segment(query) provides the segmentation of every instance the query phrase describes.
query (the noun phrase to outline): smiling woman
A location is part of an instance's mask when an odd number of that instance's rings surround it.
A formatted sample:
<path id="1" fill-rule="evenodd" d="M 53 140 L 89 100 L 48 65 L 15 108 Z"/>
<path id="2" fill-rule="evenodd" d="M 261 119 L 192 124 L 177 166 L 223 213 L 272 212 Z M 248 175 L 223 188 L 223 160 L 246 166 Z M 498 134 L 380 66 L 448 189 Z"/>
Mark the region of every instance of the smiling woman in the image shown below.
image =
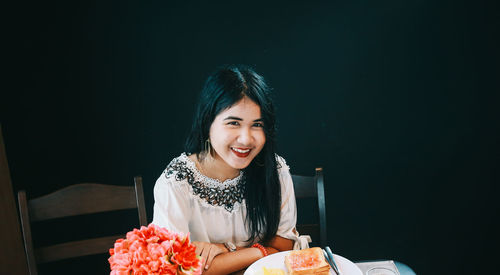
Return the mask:
<path id="1" fill-rule="evenodd" d="M 192 129 L 186 143 L 186 151 L 172 161 L 157 181 L 154 190 L 155 201 L 153 223 L 173 231 L 188 232 L 197 249 L 197 253 L 205 259 L 205 274 L 228 274 L 245 268 L 265 255 L 291 249 L 298 237 L 295 227 L 296 221 L 296 207 L 292 179 L 285 161 L 275 153 L 275 118 L 274 109 L 268 87 L 263 78 L 250 68 L 243 66 L 227 66 L 218 69 L 206 80 L 194 118 Z"/>
<path id="2" fill-rule="evenodd" d="M 239 170 L 247 167 L 250 163 L 261 151 L 266 141 L 262 120 L 260 117 L 260 107 L 245 95 L 241 100 L 236 103 L 231 107 L 221 112 L 215 119 L 210 128 L 209 141 L 214 150 L 212 156 L 214 161 L 204 163 L 204 165 L 225 167 L 228 172 L 233 170 L 235 171 L 227 175 L 216 175 L 223 177 L 222 180 L 233 177 Z"/>

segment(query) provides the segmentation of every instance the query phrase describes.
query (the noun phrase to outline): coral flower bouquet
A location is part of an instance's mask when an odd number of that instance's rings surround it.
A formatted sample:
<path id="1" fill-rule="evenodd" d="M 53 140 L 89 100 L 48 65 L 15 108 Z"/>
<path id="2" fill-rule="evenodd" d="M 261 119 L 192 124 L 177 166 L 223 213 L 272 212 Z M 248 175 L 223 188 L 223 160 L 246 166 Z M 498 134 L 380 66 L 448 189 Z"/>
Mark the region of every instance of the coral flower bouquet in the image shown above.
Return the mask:
<path id="1" fill-rule="evenodd" d="M 183 234 L 171 232 L 151 223 L 148 227 L 143 226 L 139 229 L 135 229 L 126 234 L 126 239 L 119 239 L 115 242 L 114 247 L 109 250 L 110 256 L 109 261 L 111 269 L 110 275 L 114 275 L 165 274 L 202 274 L 202 258 L 196 254 L 194 245 L 190 243 L 189 234 Z"/>

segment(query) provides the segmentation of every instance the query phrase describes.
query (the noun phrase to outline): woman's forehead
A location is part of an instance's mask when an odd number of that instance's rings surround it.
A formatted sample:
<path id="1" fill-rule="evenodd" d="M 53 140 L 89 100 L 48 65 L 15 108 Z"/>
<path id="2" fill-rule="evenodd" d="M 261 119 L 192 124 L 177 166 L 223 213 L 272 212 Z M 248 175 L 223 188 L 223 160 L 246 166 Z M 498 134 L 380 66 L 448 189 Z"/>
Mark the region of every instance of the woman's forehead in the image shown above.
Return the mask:
<path id="1" fill-rule="evenodd" d="M 261 118 L 261 113 L 260 106 L 247 96 L 244 97 L 228 108 L 220 112 L 217 116 L 218 117 L 234 116 L 253 120 Z"/>

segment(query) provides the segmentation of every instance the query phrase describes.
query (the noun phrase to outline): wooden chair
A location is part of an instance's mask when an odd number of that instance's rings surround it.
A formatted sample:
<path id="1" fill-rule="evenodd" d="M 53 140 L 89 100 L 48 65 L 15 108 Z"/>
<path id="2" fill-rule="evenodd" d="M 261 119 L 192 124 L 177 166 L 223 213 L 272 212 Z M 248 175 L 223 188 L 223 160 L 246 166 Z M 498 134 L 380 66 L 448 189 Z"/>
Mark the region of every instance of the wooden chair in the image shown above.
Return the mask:
<path id="1" fill-rule="evenodd" d="M 0 220 L 2 223 L 0 229 L 0 243 L 2 244 L 0 248 L 0 274 L 7 274 L 26 275 L 28 272 L 21 234 L 20 226 L 17 211 L 15 197 L 11 180 L 5 145 L 2 133 L 2 128 L 0 123 L 0 210 Z"/>
<path id="2" fill-rule="evenodd" d="M 18 191 L 18 198 L 20 217 L 28 263 L 28 268 L 31 275 L 38 275 L 37 264 L 90 255 L 106 253 L 113 247 L 115 241 L 119 238 L 123 238 L 125 234 L 68 242 L 34 249 L 32 240 L 31 223 L 41 221 L 79 215 L 138 208 L 139 224 L 146 226 L 147 222 L 143 190 L 141 177 L 134 177 L 135 186 L 122 186 L 86 183 L 72 185 L 44 196 L 27 200 L 25 190 Z"/>
<path id="3" fill-rule="evenodd" d="M 327 244 L 327 233 L 326 214 L 323 172 L 323 168 L 316 168 L 315 172 L 315 176 L 292 175 L 292 176 L 297 204 L 299 204 L 300 200 L 304 200 L 312 198 L 317 200 L 318 212 L 319 219 L 313 223 L 301 223 L 301 217 L 299 216 L 296 228 L 301 235 L 310 235 L 314 245 L 319 245 L 324 248 Z M 300 211 L 297 212 L 300 214 Z"/>

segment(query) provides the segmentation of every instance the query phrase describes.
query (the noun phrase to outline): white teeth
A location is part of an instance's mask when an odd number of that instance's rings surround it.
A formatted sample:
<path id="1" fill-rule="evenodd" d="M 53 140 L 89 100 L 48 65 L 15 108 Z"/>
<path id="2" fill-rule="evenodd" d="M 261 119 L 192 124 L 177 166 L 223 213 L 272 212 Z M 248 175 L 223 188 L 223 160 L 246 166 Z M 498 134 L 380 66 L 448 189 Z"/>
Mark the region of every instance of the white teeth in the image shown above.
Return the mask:
<path id="1" fill-rule="evenodd" d="M 250 151 L 250 149 L 243 150 L 235 148 L 231 148 L 235 151 L 241 153 L 246 153 Z"/>

